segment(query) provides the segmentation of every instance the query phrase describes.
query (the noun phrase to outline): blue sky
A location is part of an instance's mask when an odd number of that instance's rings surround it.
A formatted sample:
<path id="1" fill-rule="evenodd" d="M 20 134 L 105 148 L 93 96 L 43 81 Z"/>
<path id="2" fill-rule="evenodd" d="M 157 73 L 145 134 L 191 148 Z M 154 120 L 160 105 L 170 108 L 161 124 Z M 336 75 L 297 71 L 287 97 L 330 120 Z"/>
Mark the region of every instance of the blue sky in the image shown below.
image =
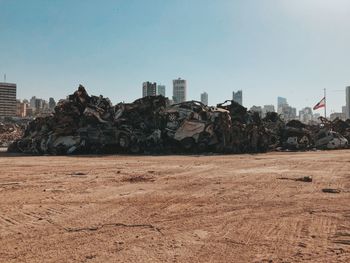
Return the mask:
<path id="1" fill-rule="evenodd" d="M 172 79 L 182 77 L 188 81 L 188 99 L 198 100 L 201 92 L 208 91 L 210 104 L 215 104 L 231 98 L 233 90 L 242 89 L 244 104 L 247 108 L 253 105 L 276 104 L 277 96 L 287 97 L 289 103 L 299 109 L 306 106 L 313 106 L 322 98 L 324 87 L 328 92 L 328 111 L 340 111 L 345 102 L 345 86 L 350 85 L 350 1 L 344 0 L 151 0 L 79 0 L 0 0 L 0 75 L 7 74 L 7 81 L 18 83 L 18 97 L 22 99 L 34 95 L 45 98 L 52 96 L 58 100 L 73 92 L 80 83 L 86 86 L 90 94 L 107 96 L 115 103 L 122 101 L 131 101 L 141 96 L 142 82 L 147 80 L 165 84 L 167 88 L 167 97 L 172 95 Z"/>

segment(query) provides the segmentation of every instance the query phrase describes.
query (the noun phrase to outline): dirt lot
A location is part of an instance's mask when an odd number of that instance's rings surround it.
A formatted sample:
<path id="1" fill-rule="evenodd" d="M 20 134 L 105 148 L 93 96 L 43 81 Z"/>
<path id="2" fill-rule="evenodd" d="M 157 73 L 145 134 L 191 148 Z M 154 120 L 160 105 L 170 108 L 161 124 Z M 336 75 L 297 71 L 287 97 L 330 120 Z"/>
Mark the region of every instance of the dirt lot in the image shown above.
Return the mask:
<path id="1" fill-rule="evenodd" d="M 49 157 L 17 157 L 0 154 L 0 262 L 302 262 L 350 262 L 350 151 L 339 151 L 299 153 L 274 153 L 254 155 L 214 156 L 157 156 Z M 292 180 L 306 176 L 313 176 L 313 183 Z M 322 188 L 340 189 L 341 193 L 323 193 Z"/>

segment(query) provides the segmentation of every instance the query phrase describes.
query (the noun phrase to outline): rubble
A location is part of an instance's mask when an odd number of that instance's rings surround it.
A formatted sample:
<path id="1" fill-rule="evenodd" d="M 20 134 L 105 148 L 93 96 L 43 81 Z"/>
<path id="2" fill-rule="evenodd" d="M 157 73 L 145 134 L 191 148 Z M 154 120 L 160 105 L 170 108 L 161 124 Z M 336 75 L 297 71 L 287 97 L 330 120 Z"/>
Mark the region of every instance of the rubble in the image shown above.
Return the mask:
<path id="1" fill-rule="evenodd" d="M 345 122 L 338 119 L 332 122 L 322 118 L 322 124 L 315 126 L 306 125 L 296 120 L 286 122 L 276 113 L 268 113 L 265 118 L 261 119 L 258 113 L 249 111 L 244 107 L 233 101 L 226 101 L 213 107 L 209 107 L 197 101 L 191 101 L 170 105 L 168 99 L 162 96 L 150 96 L 138 99 L 131 103 L 120 103 L 114 106 L 109 99 L 102 96 L 90 96 L 81 84 L 75 92 L 59 102 L 50 116 L 36 118 L 28 124 L 24 132 L 14 138 L 14 142 L 9 146 L 8 151 L 32 154 L 50 154 L 55 155 L 95 153 L 128 153 L 137 154 L 194 153 L 212 152 L 221 153 L 253 153 L 264 152 L 278 149 L 287 150 L 307 150 L 316 148 L 321 149 L 346 148 L 350 137 L 350 121 Z"/>
<path id="2" fill-rule="evenodd" d="M 13 142 L 16 140 L 20 139 L 23 135 L 24 131 L 24 125 L 19 124 L 11 122 L 5 121 L 4 122 L 0 122 L 0 147 L 7 147 Z"/>
<path id="3" fill-rule="evenodd" d="M 229 138 L 225 146 L 225 152 L 234 153 L 249 153 L 266 152 L 268 149 L 270 144 L 269 139 L 270 134 L 268 129 L 265 126 L 258 113 L 249 111 L 244 107 L 232 100 L 217 105 L 218 108 L 226 110 L 230 113 L 231 121 L 230 129 L 226 130 L 227 135 L 225 136 Z"/>
<path id="4" fill-rule="evenodd" d="M 219 151 L 225 147 L 229 141 L 229 133 L 232 125 L 231 118 L 228 111 L 220 108 L 211 108 L 197 101 L 188 101 L 167 107 L 162 113 L 166 120 L 165 135 L 165 141 L 172 145 L 177 145 L 179 149 L 189 152 Z"/>
<path id="5" fill-rule="evenodd" d="M 297 120 L 292 120 L 287 123 L 282 131 L 282 135 L 283 147 L 289 149 L 298 150 L 302 150 L 309 149 L 312 145 L 312 138 L 311 131 L 306 127 L 308 126 L 304 124 Z"/>

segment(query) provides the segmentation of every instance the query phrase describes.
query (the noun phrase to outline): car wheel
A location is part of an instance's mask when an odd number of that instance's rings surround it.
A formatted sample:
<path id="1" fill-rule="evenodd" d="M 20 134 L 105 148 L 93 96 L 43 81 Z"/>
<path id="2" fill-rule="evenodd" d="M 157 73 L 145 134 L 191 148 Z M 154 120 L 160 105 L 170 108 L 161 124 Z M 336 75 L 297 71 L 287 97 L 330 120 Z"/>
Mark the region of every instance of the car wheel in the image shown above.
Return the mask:
<path id="1" fill-rule="evenodd" d="M 181 142 L 181 146 L 182 146 L 184 150 L 188 151 L 192 149 L 193 149 L 194 145 L 194 140 L 191 138 L 190 137 L 183 139 Z"/>

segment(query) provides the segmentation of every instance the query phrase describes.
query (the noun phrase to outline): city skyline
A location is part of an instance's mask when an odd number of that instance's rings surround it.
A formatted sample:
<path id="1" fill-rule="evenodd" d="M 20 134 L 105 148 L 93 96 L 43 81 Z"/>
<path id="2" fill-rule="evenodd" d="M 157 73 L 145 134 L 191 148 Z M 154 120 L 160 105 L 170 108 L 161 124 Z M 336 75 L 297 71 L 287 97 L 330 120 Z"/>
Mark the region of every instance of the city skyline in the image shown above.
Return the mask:
<path id="1" fill-rule="evenodd" d="M 17 94 L 17 85 L 14 83 L 2 82 L 0 86 L 2 94 L 0 99 L 2 100 L 4 105 L 11 104 L 16 105 L 13 109 L 12 116 L 23 117 L 30 117 L 41 116 L 52 113 L 56 105 L 55 98 L 50 97 L 48 101 L 44 99 L 38 98 L 34 95 L 30 100 L 26 99 L 21 100 L 14 96 L 13 98 L 7 97 L 8 87 L 12 87 L 14 94 Z M 288 104 L 287 98 L 277 97 L 277 112 L 274 108 L 274 105 L 254 105 L 246 109 L 258 113 L 262 118 L 266 116 L 267 112 L 276 112 L 285 120 L 293 120 L 297 119 L 305 123 L 312 122 L 317 122 L 321 114 L 316 109 L 315 105 L 312 110 L 311 107 L 306 107 L 299 110 Z M 173 81 L 173 98 L 168 98 L 170 104 L 194 100 L 190 98 L 186 100 L 187 88 L 187 81 L 183 79 L 179 78 L 174 80 Z M 165 85 L 150 82 L 148 81 L 142 83 L 142 97 L 160 95 L 165 96 Z M 333 120 L 339 118 L 345 120 L 348 115 L 350 92 L 350 86 L 345 88 L 346 94 L 346 105 L 342 107 L 342 112 L 331 112 L 326 116 Z M 243 95 L 242 90 L 232 91 L 232 100 L 242 105 Z M 208 106 L 216 106 L 208 104 L 208 93 L 204 91 L 200 96 L 199 101 Z M 0 117 L 6 116 L 11 117 L 3 109 L 0 113 Z M 326 108 L 320 106 L 316 108 Z M 321 101 L 325 101 L 324 97 Z M 319 102 L 317 106 L 321 103 Z"/>
<path id="2" fill-rule="evenodd" d="M 123 101 L 133 101 L 139 97 L 139 84 L 150 78 L 171 88 L 174 77 L 181 76 L 190 82 L 187 98 L 197 98 L 201 90 L 207 90 L 212 105 L 231 98 L 232 90 L 243 89 L 245 97 L 244 105 L 249 108 L 254 105 L 274 104 L 277 96 L 287 97 L 290 104 L 299 109 L 312 106 L 322 97 L 324 87 L 328 90 L 328 112 L 341 112 L 341 106 L 345 105 L 344 92 L 338 92 L 349 85 L 350 54 L 347 50 L 350 42 L 350 26 L 347 20 L 350 3 L 344 0 L 334 0 L 331 5 L 326 1 L 308 0 L 285 1 L 253 0 L 249 3 L 245 1 L 176 1 L 166 2 L 152 1 L 107 1 L 102 5 L 96 5 L 92 0 L 82 3 L 62 0 L 58 3 L 33 0 L 29 2 L 2 0 L 0 4 L 2 11 L 0 22 L 3 40 L 0 45 L 0 55 L 3 62 L 0 66 L 0 75 L 7 74 L 7 81 L 18 83 L 18 98 L 29 98 L 33 93 L 45 97 L 53 97 L 57 100 L 63 98 L 81 83 L 85 86 L 90 94 L 103 94 L 116 103 Z M 150 11 L 160 13 L 160 16 L 147 16 Z M 74 19 L 77 13 L 81 14 L 81 19 Z M 182 13 L 179 20 L 177 13 Z"/>
<path id="3" fill-rule="evenodd" d="M 337 97 L 342 97 L 343 103 L 336 106 L 336 111 L 334 107 L 332 107 L 327 114 L 327 117 L 331 113 L 338 112 L 342 112 L 342 108 L 346 103 L 346 88 L 349 86 L 342 87 L 344 90 L 343 94 L 341 89 L 332 91 L 338 93 Z M 245 105 L 243 102 L 243 107 L 250 108 L 254 106 L 262 106 L 267 104 L 274 105 L 278 108 L 278 103 L 274 102 L 277 98 L 281 96 L 277 95 L 271 102 L 262 101 L 256 104 L 251 104 Z M 306 107 L 312 107 L 321 97 L 322 95 L 320 91 L 319 97 L 314 96 L 315 101 L 311 101 L 309 98 L 310 104 L 305 105 L 301 106 L 295 106 L 295 108 L 299 110 Z M 136 95 L 135 99 L 125 100 L 113 100 L 114 97 L 110 98 L 113 103 L 116 104 L 122 101 L 126 101 L 131 102 L 137 99 L 142 97 L 142 93 L 138 98 Z M 69 92 L 67 94 L 63 94 L 59 97 L 55 97 L 49 94 L 47 98 L 53 97 L 58 101 L 65 98 Z M 23 100 L 36 95 L 30 95 L 27 97 L 17 97 L 17 99 Z M 232 100 L 232 90 L 229 95 L 226 99 Z M 20 95 L 24 93 L 19 87 L 17 91 Z M 188 98 L 188 100 L 197 100 L 194 94 L 193 98 Z M 98 90 L 97 93 L 89 93 L 96 95 L 102 95 L 102 92 L 98 93 Z M 211 105 L 215 105 L 224 101 L 217 101 Z M 158 86 L 165 87 L 168 85 L 157 85 L 157 93 L 158 91 Z M 172 100 L 172 96 L 168 94 L 169 95 L 165 96 Z M 15 83 L 14 81 L 10 82 L 6 80 L 6 83 Z M 249 97 L 243 97 L 246 99 L 249 101 Z M 138 90 L 138 87 L 135 87 L 135 90 Z M 327 107 L 329 109 L 329 101 Z M 240 89 L 241 92 L 245 89 Z M 331 98 L 330 101 L 335 100 Z M 302 105 L 301 103 L 297 105 Z M 322 113 L 322 110 L 319 111 Z M 87 86 L 88 92 L 89 90 Z M 329 99 L 329 97 L 326 98 Z M 198 98 L 198 93 L 197 96 Z"/>
<path id="4" fill-rule="evenodd" d="M 152 83 L 152 82 L 147 81 L 142 83 L 142 96 L 138 97 L 140 98 L 145 96 L 147 92 L 145 94 L 145 89 L 144 84 L 152 84 L 156 86 L 152 87 L 152 91 L 148 95 L 154 96 L 157 95 L 162 95 L 166 97 L 170 100 L 172 100 L 174 96 L 164 95 L 166 90 L 166 86 L 162 84 L 157 84 L 157 82 Z M 241 104 L 248 109 L 256 106 L 261 107 L 271 105 L 276 106 L 276 112 L 280 111 L 279 110 L 279 101 L 283 99 L 283 104 L 285 104 L 290 107 L 294 106 L 287 103 L 287 98 L 277 96 L 277 104 L 270 103 L 272 104 L 267 104 L 262 101 L 261 104 L 247 105 Z M 344 88 L 345 97 L 344 95 L 345 104 L 340 107 L 340 111 L 331 110 L 327 113 L 327 117 L 328 116 L 333 113 L 344 113 L 344 108 L 346 108 L 348 97 L 349 99 L 349 86 Z M 233 90 L 231 95 L 234 96 L 228 100 L 234 100 L 238 99 L 239 104 L 243 99 L 243 90 L 237 90 L 237 92 Z M 315 103 L 311 105 L 306 105 L 300 108 L 294 107 L 292 108 L 297 111 L 301 111 L 305 108 L 312 107 Z M 198 98 L 187 98 L 187 101 L 195 100 L 201 101 L 201 98 L 197 99 Z M 17 96 L 17 100 L 23 101 L 29 98 L 18 98 Z M 320 113 L 322 116 L 322 112 L 319 110 L 315 110 L 315 113 Z M 67 97 L 65 96 L 61 98 L 56 98 L 58 101 Z M 213 104 L 207 104 L 210 106 L 215 106 L 217 103 Z M 186 95 L 188 91 L 187 84 L 186 85 Z M 204 91 L 204 92 L 208 97 L 208 93 Z M 49 99 L 54 99 L 53 97 L 49 97 Z M 178 78 L 179 81 L 184 79 Z M 101 94 L 92 94 L 95 95 L 103 95 Z M 337 90 L 337 92 L 341 92 L 341 90 Z M 198 95 L 202 96 L 202 92 Z M 172 93 L 175 91 L 173 90 L 170 92 Z M 37 95 L 31 95 L 34 97 Z M 173 82 L 177 80 L 175 79 Z M 10 82 L 5 82 L 8 83 Z M 128 101 L 131 102 L 133 101 Z"/>
<path id="5" fill-rule="evenodd" d="M 161 84 L 157 84 L 157 82 L 152 83 L 152 82 L 147 81 L 142 83 L 142 96 L 139 97 L 162 95 L 166 97 L 172 102 L 173 96 L 169 96 L 165 95 L 166 86 Z M 312 105 L 307 105 L 300 108 L 294 107 L 287 102 L 287 98 L 277 96 L 277 104 L 267 104 L 263 103 L 249 106 L 243 104 L 241 105 L 247 108 L 247 109 L 251 109 L 255 107 L 261 107 L 262 109 L 266 106 L 276 106 L 275 112 L 279 113 L 280 104 L 285 105 L 290 108 L 294 110 L 294 112 L 298 112 L 302 111 L 306 108 L 312 107 Z M 349 90 L 350 86 L 346 86 L 344 90 L 345 94 L 344 99 L 345 97 L 345 104 L 341 106 L 341 111 L 336 111 L 332 110 L 327 113 L 328 118 L 332 114 L 340 113 L 344 113 L 344 109 L 349 105 Z M 233 98 L 228 100 L 238 100 L 239 104 L 243 99 L 242 90 L 238 90 L 237 92 L 233 91 Z M 152 86 L 149 94 L 147 96 L 147 88 L 144 87 L 149 85 L 146 84 L 150 84 Z M 321 110 L 314 110 L 314 114 L 322 115 L 323 109 Z M 192 100 L 197 101 L 201 101 L 201 98 L 197 99 L 198 98 L 187 98 L 186 101 L 190 101 Z M 28 98 L 18 98 L 17 96 L 16 100 L 23 101 L 28 100 Z M 185 94 L 188 91 L 187 84 L 185 84 Z M 173 82 L 178 80 L 187 81 L 180 78 L 173 80 Z M 209 102 L 208 106 L 214 106 L 217 104 L 210 104 Z M 204 93 L 208 98 L 208 93 L 204 91 Z M 32 95 L 31 98 L 36 98 L 36 95 Z M 2 82 L 8 84 L 13 84 L 15 83 Z M 200 97 L 202 97 L 203 93 L 199 93 Z M 49 100 L 54 99 L 53 97 L 49 97 Z M 58 98 L 57 101 L 66 97 L 62 98 Z M 172 92 L 174 92 L 174 86 Z M 296 116 L 300 116 L 297 113 Z M 90 94 L 93 95 L 97 95 L 97 94 Z M 341 91 L 340 89 L 336 91 Z M 98 94 L 99 96 L 103 94 Z"/>

